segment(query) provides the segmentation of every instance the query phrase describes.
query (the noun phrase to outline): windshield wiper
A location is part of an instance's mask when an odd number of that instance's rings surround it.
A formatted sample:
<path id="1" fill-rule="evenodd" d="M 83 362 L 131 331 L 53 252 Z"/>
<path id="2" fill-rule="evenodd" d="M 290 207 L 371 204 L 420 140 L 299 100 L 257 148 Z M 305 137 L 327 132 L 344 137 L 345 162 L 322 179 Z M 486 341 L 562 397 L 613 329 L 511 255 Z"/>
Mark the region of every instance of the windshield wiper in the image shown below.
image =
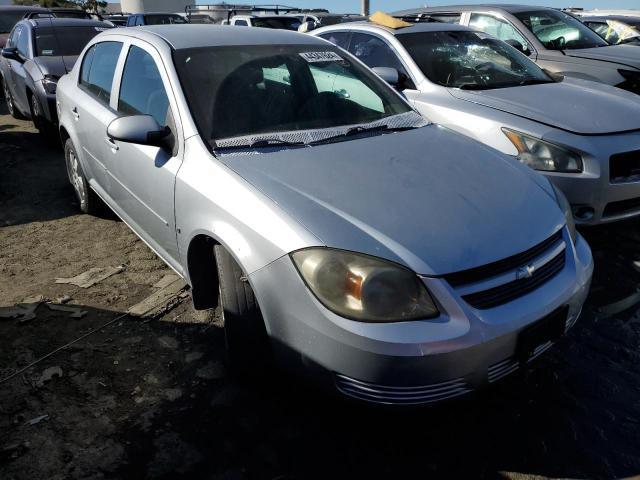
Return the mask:
<path id="1" fill-rule="evenodd" d="M 485 85 L 475 84 L 463 84 L 457 87 L 458 88 L 464 90 L 484 90 L 489 89 L 491 88 Z"/>
<path id="2" fill-rule="evenodd" d="M 228 145 L 220 146 L 216 143 L 217 149 L 241 149 L 262 148 L 274 146 L 289 146 L 294 147 L 299 146 L 303 146 L 308 145 L 304 142 L 298 141 L 290 141 L 284 140 L 277 138 L 267 138 L 265 139 L 261 139 L 250 142 L 245 143 Z"/>
<path id="3" fill-rule="evenodd" d="M 310 142 L 309 145 L 319 145 L 325 143 L 329 143 L 342 140 L 353 136 L 367 133 L 382 132 L 396 132 L 410 130 L 418 127 L 411 126 L 397 127 L 393 127 L 385 124 L 368 127 L 362 126 L 357 126 L 350 128 L 345 132 L 340 134 L 316 141 Z"/>

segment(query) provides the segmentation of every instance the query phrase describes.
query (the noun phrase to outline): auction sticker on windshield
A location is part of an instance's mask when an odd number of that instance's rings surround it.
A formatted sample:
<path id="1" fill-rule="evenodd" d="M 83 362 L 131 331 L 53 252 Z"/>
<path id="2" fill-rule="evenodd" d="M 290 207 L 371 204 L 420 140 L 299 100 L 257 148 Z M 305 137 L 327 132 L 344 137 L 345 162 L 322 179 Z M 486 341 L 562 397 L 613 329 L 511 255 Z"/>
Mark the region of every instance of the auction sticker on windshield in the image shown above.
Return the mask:
<path id="1" fill-rule="evenodd" d="M 300 56 L 308 62 L 311 63 L 323 62 L 340 61 L 344 59 L 334 52 L 328 51 L 322 52 L 306 52 L 300 53 Z"/>

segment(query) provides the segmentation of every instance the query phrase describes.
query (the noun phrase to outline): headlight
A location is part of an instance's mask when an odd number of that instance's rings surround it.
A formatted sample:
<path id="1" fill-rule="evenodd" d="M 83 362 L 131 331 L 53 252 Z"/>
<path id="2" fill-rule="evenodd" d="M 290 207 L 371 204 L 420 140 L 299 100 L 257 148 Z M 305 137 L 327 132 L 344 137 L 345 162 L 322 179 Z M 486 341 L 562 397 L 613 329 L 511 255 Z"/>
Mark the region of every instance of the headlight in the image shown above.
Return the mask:
<path id="1" fill-rule="evenodd" d="M 630 91 L 634 93 L 640 93 L 640 71 L 633 71 L 629 70 L 619 69 L 618 71 L 621 76 L 625 79 L 621 84 L 615 85 L 619 88 Z"/>
<path id="2" fill-rule="evenodd" d="M 42 83 L 46 93 L 51 95 L 55 95 L 56 94 L 57 84 L 58 79 L 54 77 L 50 76 L 45 76 L 42 81 Z"/>
<path id="3" fill-rule="evenodd" d="M 572 173 L 578 173 L 583 171 L 583 163 L 580 154 L 567 149 L 515 131 L 503 128 L 503 132 L 516 148 L 518 152 L 518 159 L 525 164 L 536 170 L 542 171 Z"/>
<path id="4" fill-rule="evenodd" d="M 577 238 L 577 233 L 571 207 L 568 201 L 565 196 L 555 185 L 551 184 L 555 193 L 556 198 L 559 206 L 562 209 L 565 216 L 567 227 L 569 231 L 572 241 L 575 245 Z"/>
<path id="5" fill-rule="evenodd" d="M 393 322 L 432 318 L 440 314 L 426 289 L 415 273 L 396 264 L 372 257 L 340 250 L 324 248 L 311 248 L 293 252 L 291 256 L 300 274 L 312 292 L 326 308 L 343 317 L 366 322 Z"/>

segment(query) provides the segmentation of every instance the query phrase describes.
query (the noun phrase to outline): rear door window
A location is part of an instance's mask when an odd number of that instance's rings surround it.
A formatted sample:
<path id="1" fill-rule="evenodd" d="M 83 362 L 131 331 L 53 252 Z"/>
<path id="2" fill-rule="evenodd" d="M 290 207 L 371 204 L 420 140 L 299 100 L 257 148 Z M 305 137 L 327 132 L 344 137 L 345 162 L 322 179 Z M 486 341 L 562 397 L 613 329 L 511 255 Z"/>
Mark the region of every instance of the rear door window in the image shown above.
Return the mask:
<path id="1" fill-rule="evenodd" d="M 122 43 L 118 42 L 102 42 L 94 45 L 90 51 L 85 55 L 81 69 L 81 79 L 80 84 L 84 86 L 86 90 L 99 100 L 107 104 L 109 103 L 112 84 L 115 71 L 118 60 L 122 47 Z"/>
<path id="2" fill-rule="evenodd" d="M 168 120 L 169 100 L 159 71 L 155 61 L 149 53 L 136 46 L 132 46 L 129 51 L 125 65 L 121 82 L 118 103 L 118 112 L 127 115 L 150 115 L 162 126 L 167 126 Z"/>

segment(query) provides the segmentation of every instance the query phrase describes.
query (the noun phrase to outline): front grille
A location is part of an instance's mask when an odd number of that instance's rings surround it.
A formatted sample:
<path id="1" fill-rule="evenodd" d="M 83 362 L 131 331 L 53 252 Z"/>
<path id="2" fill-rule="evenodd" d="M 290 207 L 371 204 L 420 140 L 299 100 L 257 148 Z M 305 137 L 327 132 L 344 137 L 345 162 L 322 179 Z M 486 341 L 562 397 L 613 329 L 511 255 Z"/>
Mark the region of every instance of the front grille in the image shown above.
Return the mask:
<path id="1" fill-rule="evenodd" d="M 565 249 L 547 263 L 535 271 L 530 278 L 516 280 L 487 290 L 463 296 L 463 299 L 472 306 L 479 309 L 489 309 L 509 302 L 534 290 L 549 280 L 563 269 L 565 265 Z"/>
<path id="2" fill-rule="evenodd" d="M 445 275 L 444 279 L 453 287 L 472 283 L 490 278 L 509 271 L 514 270 L 525 265 L 546 251 L 552 246 L 562 239 L 562 230 L 560 230 L 541 243 L 526 251 L 515 255 L 486 265 L 463 271 Z"/>
<path id="3" fill-rule="evenodd" d="M 457 397 L 469 393 L 472 389 L 465 380 L 461 378 L 430 385 L 406 387 L 390 386 L 375 384 L 353 379 L 344 375 L 336 374 L 335 379 L 337 389 L 344 394 L 357 399 L 373 403 L 405 405 L 415 405 L 433 403 Z"/>
<path id="4" fill-rule="evenodd" d="M 634 199 L 629 199 L 610 203 L 606 205 L 603 214 L 603 218 L 615 216 L 633 212 L 640 209 L 640 198 L 632 198 Z"/>
<path id="5" fill-rule="evenodd" d="M 616 183 L 635 182 L 640 181 L 640 151 L 629 152 L 616 154 L 610 157 L 609 164 L 609 174 L 611 183 Z"/>
<path id="6" fill-rule="evenodd" d="M 488 368 L 488 379 L 491 384 L 518 370 L 520 364 L 518 360 L 511 357 L 493 365 Z"/>

